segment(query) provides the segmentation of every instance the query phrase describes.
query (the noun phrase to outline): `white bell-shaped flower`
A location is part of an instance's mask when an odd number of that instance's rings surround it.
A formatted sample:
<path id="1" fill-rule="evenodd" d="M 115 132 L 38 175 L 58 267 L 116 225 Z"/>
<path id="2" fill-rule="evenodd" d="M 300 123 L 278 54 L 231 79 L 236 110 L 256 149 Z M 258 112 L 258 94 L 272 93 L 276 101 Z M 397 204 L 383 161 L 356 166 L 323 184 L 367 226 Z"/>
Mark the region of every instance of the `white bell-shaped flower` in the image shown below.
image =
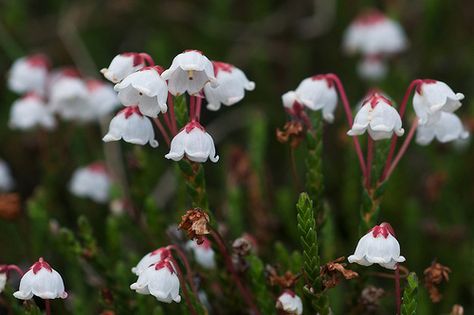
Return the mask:
<path id="1" fill-rule="evenodd" d="M 46 56 L 40 54 L 36 54 L 18 59 L 13 64 L 8 75 L 8 85 L 11 90 L 17 93 L 23 94 L 24 93 L 33 92 L 44 96 L 48 75 L 49 62 Z"/>
<path id="2" fill-rule="evenodd" d="M 53 299 L 60 298 L 65 299 L 68 295 L 65 291 L 63 280 L 60 274 L 50 266 L 47 262 L 40 258 L 21 279 L 20 282 L 19 290 L 13 294 L 17 299 L 28 300 L 36 296 L 45 299 Z"/>
<path id="3" fill-rule="evenodd" d="M 415 112 L 421 125 L 433 123 L 440 119 L 440 112 L 453 112 L 459 108 L 464 97 L 463 93 L 454 93 L 452 89 L 444 82 L 428 79 L 422 81 L 417 87 L 413 99 L 413 104 Z"/>
<path id="4" fill-rule="evenodd" d="M 105 78 L 113 83 L 117 83 L 121 81 L 126 77 L 136 71 L 137 71 L 145 66 L 145 61 L 142 55 L 138 53 L 131 52 L 127 52 L 118 55 L 113 58 L 108 68 L 105 68 L 100 71 L 103 74 Z"/>
<path id="5" fill-rule="evenodd" d="M 14 181 L 11 175 L 10 170 L 6 162 L 4 162 L 1 158 L 0 160 L 0 192 L 3 192 L 8 191 L 12 189 L 14 185 Z"/>
<path id="6" fill-rule="evenodd" d="M 97 119 L 102 117 L 111 113 L 121 105 L 116 94 L 113 88 L 110 84 L 98 80 L 88 79 L 86 83 L 89 93 L 88 100 L 90 111 L 90 120 Z"/>
<path id="7" fill-rule="evenodd" d="M 176 96 L 187 92 L 191 95 L 197 94 L 204 87 L 206 83 L 210 82 L 213 87 L 217 86 L 212 62 L 198 50 L 188 50 L 178 55 L 173 59 L 171 67 L 162 73 L 162 78 L 168 81 L 169 92 Z"/>
<path id="8" fill-rule="evenodd" d="M 134 144 L 144 145 L 148 143 L 153 147 L 158 147 L 158 141 L 156 140 L 152 124 L 149 119 L 142 114 L 137 106 L 129 106 L 121 111 L 111 120 L 108 133 L 103 138 L 103 142 L 117 141 L 121 139 L 127 142 Z"/>
<path id="9" fill-rule="evenodd" d="M 150 266 L 140 273 L 137 281 L 130 286 L 130 288 L 140 294 L 148 295 L 150 294 L 156 297 L 158 301 L 169 303 L 173 302 L 179 303 L 181 300 L 181 296 L 179 295 L 180 283 L 175 269 L 172 263 L 169 259 L 165 259 L 155 264 Z"/>
<path id="10" fill-rule="evenodd" d="M 165 155 L 165 158 L 177 161 L 181 160 L 185 156 L 191 161 L 203 163 L 209 159 L 213 162 L 218 162 L 219 157 L 216 153 L 213 139 L 197 121 L 191 121 L 172 139 L 169 153 Z"/>
<path id="11" fill-rule="evenodd" d="M 343 46 L 345 51 L 349 53 L 354 53 L 359 52 L 364 55 L 385 55 L 398 53 L 404 50 L 407 46 L 407 41 L 405 33 L 399 23 L 387 17 L 379 11 L 374 10 L 370 10 L 357 17 L 350 25 L 346 31 L 343 38 Z"/>
<path id="12" fill-rule="evenodd" d="M 285 290 L 278 298 L 276 304 L 276 308 L 285 312 L 285 314 L 294 315 L 299 315 L 303 314 L 303 306 L 301 298 L 292 291 L 290 290 Z"/>
<path id="13" fill-rule="evenodd" d="M 98 203 L 105 203 L 109 200 L 109 196 L 111 184 L 110 178 L 103 162 L 96 162 L 85 167 L 81 167 L 74 171 L 69 187 L 70 192 L 75 196 L 89 198 Z"/>
<path id="14" fill-rule="evenodd" d="M 399 114 L 391 105 L 391 101 L 378 93 L 374 93 L 365 100 L 362 106 L 355 116 L 354 122 L 352 127 L 347 134 L 351 136 L 355 136 L 363 134 L 367 130 L 370 136 L 374 140 L 390 139 L 394 132 L 397 136 L 401 136 L 405 133 L 402 127 L 402 122 Z"/>
<path id="15" fill-rule="evenodd" d="M 170 250 L 164 247 L 157 249 L 149 253 L 142 258 L 136 266 L 131 269 L 132 273 L 136 274 L 138 276 L 150 266 L 155 264 L 171 256 Z"/>
<path id="16" fill-rule="evenodd" d="M 46 129 L 52 129 L 56 126 L 56 122 L 52 112 L 39 95 L 30 92 L 29 94 L 14 102 L 10 110 L 9 127 L 15 129 L 28 130 L 37 127 L 42 127 Z"/>
<path id="17" fill-rule="evenodd" d="M 324 75 L 318 75 L 304 79 L 299 85 L 295 91 L 296 99 L 311 110 L 322 110 L 323 117 L 326 121 L 331 122 L 334 120 L 334 113 L 338 100 L 337 92 L 333 81 Z"/>
<path id="18" fill-rule="evenodd" d="M 167 110 L 167 106 L 168 88 L 165 80 L 159 75 L 162 71 L 161 67 L 156 66 L 154 67 L 146 67 L 129 75 L 121 82 L 115 85 L 114 89 L 118 92 L 118 96 L 123 105 L 128 106 L 138 106 L 142 114 L 151 117 L 156 118 L 159 113 L 165 113 Z"/>
<path id="19" fill-rule="evenodd" d="M 211 246 L 210 240 L 204 237 L 202 238 L 203 242 L 199 244 L 194 240 L 187 241 L 186 248 L 192 251 L 194 255 L 196 262 L 204 268 L 208 269 L 212 269 L 216 267 L 215 257 L 215 253 Z"/>
<path id="20" fill-rule="evenodd" d="M 365 56 L 359 63 L 357 67 L 357 71 L 360 77 L 364 79 L 371 80 L 379 80 L 383 79 L 386 75 L 388 71 L 387 65 L 385 61 L 381 57 L 377 56 Z"/>
<path id="21" fill-rule="evenodd" d="M 221 62 L 213 61 L 214 72 L 218 86 L 214 87 L 208 82 L 204 87 L 204 91 L 207 102 L 207 109 L 215 111 L 219 110 L 222 104 L 230 106 L 238 102 L 244 98 L 246 90 L 251 92 L 255 87 L 255 82 L 249 81 L 243 71 L 230 64 Z"/>
<path id="22" fill-rule="evenodd" d="M 440 143 L 445 143 L 457 140 L 463 140 L 469 138 L 469 133 L 464 127 L 460 119 L 456 114 L 447 112 L 441 112 L 439 120 L 433 123 L 418 126 L 417 131 L 416 138 L 416 142 L 421 145 L 426 145 L 432 142 L 436 138 Z"/>
<path id="23" fill-rule="evenodd" d="M 404 257 L 400 255 L 400 246 L 395 236 L 393 229 L 389 224 L 384 222 L 383 224 L 377 225 L 359 240 L 354 254 L 348 257 L 348 261 L 351 263 L 357 263 L 364 266 L 369 266 L 375 263 L 387 269 L 395 269 L 397 264 L 405 261 Z"/>

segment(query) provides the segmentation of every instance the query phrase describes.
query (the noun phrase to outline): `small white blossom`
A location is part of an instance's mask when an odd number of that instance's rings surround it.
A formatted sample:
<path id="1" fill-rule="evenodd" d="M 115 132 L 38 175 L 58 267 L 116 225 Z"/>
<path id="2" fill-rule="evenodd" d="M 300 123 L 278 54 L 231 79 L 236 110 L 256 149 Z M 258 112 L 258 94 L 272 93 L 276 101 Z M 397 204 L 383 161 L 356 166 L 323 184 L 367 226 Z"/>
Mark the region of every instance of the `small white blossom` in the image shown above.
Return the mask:
<path id="1" fill-rule="evenodd" d="M 367 56 L 362 59 L 362 61 L 358 63 L 357 72 L 361 78 L 369 80 L 378 80 L 383 79 L 386 75 L 388 70 L 386 62 L 380 57 L 376 56 Z"/>
<path id="2" fill-rule="evenodd" d="M 137 281 L 130 286 L 130 288 L 140 294 L 148 295 L 150 294 L 156 297 L 158 301 L 169 303 L 173 302 L 179 303 L 181 300 L 181 296 L 179 295 L 180 283 L 174 267 L 171 261 L 167 259 L 163 260 L 150 266 L 140 273 Z"/>
<path id="3" fill-rule="evenodd" d="M 8 191 L 12 189 L 14 185 L 14 181 L 11 175 L 10 170 L 8 166 L 4 161 L 0 159 L 0 191 L 4 191 L 2 192 Z"/>
<path id="4" fill-rule="evenodd" d="M 391 138 L 394 132 L 397 136 L 401 136 L 405 133 L 402 127 L 402 122 L 399 114 L 391 105 L 390 101 L 379 93 L 374 93 L 365 100 L 362 106 L 355 116 L 354 122 L 352 127 L 347 134 L 351 136 L 355 136 L 363 134 L 367 130 L 372 139 L 375 140 L 387 139 Z"/>
<path id="5" fill-rule="evenodd" d="M 48 129 L 52 129 L 56 126 L 56 122 L 52 112 L 39 95 L 30 92 L 29 94 L 14 102 L 10 110 L 9 127 L 13 129 L 17 129 L 28 130 L 39 126 Z"/>
<path id="6" fill-rule="evenodd" d="M 439 120 L 433 123 L 418 126 L 416 138 L 416 142 L 421 145 L 426 145 L 432 142 L 436 138 L 439 142 L 444 143 L 453 141 L 458 140 L 463 140 L 469 138 L 469 132 L 465 130 L 465 129 L 460 119 L 456 114 L 447 112 L 441 112 Z"/>
<path id="7" fill-rule="evenodd" d="M 255 86 L 254 82 L 248 80 L 244 72 L 234 66 L 233 65 L 221 62 L 213 61 L 214 72 L 218 86 L 214 87 L 208 82 L 204 87 L 204 91 L 206 99 L 208 103 L 207 108 L 214 111 L 220 110 L 221 104 L 230 106 L 238 102 L 244 98 L 245 94 L 245 90 L 250 91 L 254 90 Z"/>
<path id="8" fill-rule="evenodd" d="M 413 99 L 413 103 L 414 109 L 421 125 L 433 123 L 440 119 L 440 112 L 453 112 L 459 108 L 462 105 L 460 101 L 464 99 L 464 95 L 461 93 L 454 93 L 453 91 L 446 83 L 439 81 L 427 79 L 422 81 L 417 87 Z"/>
<path id="9" fill-rule="evenodd" d="M 369 266 L 375 263 L 387 269 L 395 269 L 397 264 L 405 261 L 404 257 L 400 255 L 400 246 L 394 234 L 392 227 L 387 223 L 381 223 L 383 224 L 377 225 L 359 240 L 354 254 L 348 257 L 348 261 L 351 263 L 357 263 L 364 266 Z"/>
<path id="10" fill-rule="evenodd" d="M 138 53 L 132 53 L 123 53 L 118 55 L 114 57 L 110 64 L 108 68 L 101 69 L 101 73 L 105 76 L 104 77 L 113 83 L 117 83 L 121 81 L 126 77 L 136 71 L 144 67 L 145 63 L 143 56 Z"/>
<path id="11" fill-rule="evenodd" d="M 276 308 L 285 312 L 288 314 L 295 315 L 299 315 L 303 314 L 303 306 L 301 298 L 292 291 L 290 290 L 285 290 L 278 298 L 276 304 Z"/>
<path id="12" fill-rule="evenodd" d="M 68 294 L 65 292 L 63 280 L 60 274 L 56 270 L 52 269 L 48 263 L 41 258 L 40 258 L 21 279 L 19 290 L 13 294 L 17 299 L 28 300 L 36 296 L 45 299 L 67 298 Z"/>
<path id="13" fill-rule="evenodd" d="M 144 115 L 155 118 L 157 117 L 158 113 L 165 113 L 167 110 L 167 106 L 168 88 L 165 80 L 160 76 L 161 68 L 159 67 L 147 67 L 129 75 L 121 82 L 115 85 L 114 89 L 118 92 L 118 96 L 123 105 L 128 106 L 138 106 L 140 110 Z"/>
<path id="14" fill-rule="evenodd" d="M 79 197 L 87 197 L 98 203 L 106 203 L 109 199 L 109 195 L 111 183 L 105 165 L 101 162 L 97 162 L 84 167 L 78 168 L 74 173 L 70 182 L 69 189 L 72 194 Z"/>
<path id="15" fill-rule="evenodd" d="M 218 162 L 219 157 L 216 153 L 213 139 L 197 121 L 191 121 L 172 139 L 169 153 L 165 155 L 165 158 L 177 161 L 181 160 L 185 156 L 191 161 L 203 163 L 209 159 L 213 162 Z"/>
<path id="16" fill-rule="evenodd" d="M 121 105 L 116 94 L 112 86 L 111 85 L 98 80 L 88 79 L 86 83 L 89 92 L 88 101 L 88 106 L 90 113 L 90 120 L 94 120 L 102 117 L 112 112 Z"/>
<path id="17" fill-rule="evenodd" d="M 216 79 L 215 79 L 213 66 L 211 61 L 199 51 L 195 50 L 188 50 L 178 55 L 173 59 L 171 67 L 162 73 L 162 78 L 168 81 L 169 92 L 176 96 L 187 92 L 191 95 L 197 94 L 204 87 L 207 82 L 210 82 L 212 86 L 217 86 Z"/>
<path id="18" fill-rule="evenodd" d="M 48 74 L 48 67 L 49 63 L 47 58 L 43 55 L 37 54 L 18 59 L 13 64 L 8 75 L 8 85 L 11 90 L 17 93 L 24 94 L 22 93 L 34 92 L 40 95 L 44 95 L 45 91 Z"/>
<path id="19" fill-rule="evenodd" d="M 6 272 L 1 272 L 0 275 L 0 293 L 2 293 L 5 288 L 7 280 L 7 276 Z"/>
<path id="20" fill-rule="evenodd" d="M 186 247 L 187 249 L 192 250 L 196 261 L 198 264 L 207 269 L 212 269 L 216 267 L 215 260 L 215 254 L 211 246 L 210 240 L 204 237 L 202 238 L 203 242 L 199 245 L 195 240 L 191 240 L 187 242 Z"/>
<path id="21" fill-rule="evenodd" d="M 144 145 L 148 143 L 153 147 L 158 147 L 158 141 L 156 140 L 152 124 L 148 118 L 143 116 L 138 107 L 139 106 L 130 106 L 121 111 L 111 120 L 108 133 L 103 138 L 103 142 L 117 141 L 121 139 L 127 142 L 134 144 Z"/>
<path id="22" fill-rule="evenodd" d="M 131 271 L 138 276 L 150 266 L 170 257 L 171 255 L 170 250 L 164 247 L 162 247 L 151 252 L 144 256 L 135 267 L 133 267 Z"/>

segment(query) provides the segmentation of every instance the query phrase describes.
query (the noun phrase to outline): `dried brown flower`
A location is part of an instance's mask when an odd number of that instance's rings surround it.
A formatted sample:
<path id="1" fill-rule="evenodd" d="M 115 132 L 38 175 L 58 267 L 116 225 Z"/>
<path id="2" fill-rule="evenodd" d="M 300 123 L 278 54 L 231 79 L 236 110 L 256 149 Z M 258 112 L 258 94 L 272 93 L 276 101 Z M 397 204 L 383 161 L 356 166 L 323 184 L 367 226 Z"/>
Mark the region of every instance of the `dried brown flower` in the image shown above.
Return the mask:
<path id="1" fill-rule="evenodd" d="M 437 303 L 441 301 L 442 295 L 438 287 L 443 281 L 449 281 L 449 274 L 452 270 L 448 267 L 434 261 L 429 268 L 424 269 L 424 284 L 428 291 L 431 299 L 433 303 Z"/>
<path id="2" fill-rule="evenodd" d="M 178 226 L 178 228 L 186 232 L 188 237 L 192 240 L 196 240 L 197 243 L 200 244 L 203 242 L 202 236 L 209 234 L 211 233 L 208 227 L 209 219 L 208 214 L 201 209 L 197 208 L 187 210 L 186 214 L 181 217 L 181 221 Z"/>
<path id="3" fill-rule="evenodd" d="M 380 305 L 380 301 L 381 297 L 385 294 L 385 292 L 382 288 L 378 288 L 374 286 L 368 286 L 362 290 L 361 294 L 359 298 L 359 303 L 364 313 L 373 313 L 377 311 Z"/>
<path id="4" fill-rule="evenodd" d="M 344 268 L 348 265 L 346 263 L 342 263 L 345 259 L 345 257 L 341 257 L 329 262 L 323 266 L 321 268 L 320 274 L 323 280 L 323 285 L 325 289 L 328 289 L 336 286 L 344 279 L 349 280 L 358 277 L 358 273 L 351 270 Z"/>
<path id="5" fill-rule="evenodd" d="M 290 121 L 284 124 L 283 129 L 277 129 L 276 134 L 277 140 L 282 143 L 289 142 L 291 147 L 294 148 L 298 147 L 298 146 L 304 138 L 305 135 L 303 123 L 299 121 Z"/>
<path id="6" fill-rule="evenodd" d="M 1 194 L 0 197 L 0 218 L 10 220 L 15 218 L 19 215 L 21 207 L 21 203 L 19 194 L 15 193 L 7 193 L 5 194 Z"/>
<path id="7" fill-rule="evenodd" d="M 250 237 L 244 235 L 240 237 L 236 239 L 235 239 L 232 245 L 233 253 L 238 256 L 243 257 L 249 255 L 252 250 L 253 250 L 254 246 L 254 244 L 250 238 Z"/>
<path id="8" fill-rule="evenodd" d="M 450 315 L 464 315 L 464 310 L 463 306 L 459 305 L 460 304 L 455 304 L 452 309 Z"/>
<path id="9" fill-rule="evenodd" d="M 296 275 L 294 274 L 290 271 L 286 271 L 282 276 L 278 275 L 277 271 L 276 270 L 273 266 L 267 265 L 266 270 L 268 274 L 268 278 L 271 285 L 273 286 L 277 285 L 284 289 L 293 288 L 296 283 L 300 276 L 301 275 Z"/>

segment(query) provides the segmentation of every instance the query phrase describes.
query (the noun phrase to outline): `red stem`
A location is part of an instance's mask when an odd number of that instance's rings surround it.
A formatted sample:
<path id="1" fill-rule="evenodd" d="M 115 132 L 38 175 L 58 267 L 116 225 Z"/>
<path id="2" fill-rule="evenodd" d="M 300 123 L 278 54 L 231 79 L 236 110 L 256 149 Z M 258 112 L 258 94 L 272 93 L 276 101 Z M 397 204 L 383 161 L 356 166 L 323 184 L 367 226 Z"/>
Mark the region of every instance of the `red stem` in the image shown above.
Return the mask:
<path id="1" fill-rule="evenodd" d="M 372 164 L 374 152 L 374 140 L 370 137 L 372 136 L 368 135 L 367 148 L 367 157 L 366 176 L 366 186 L 367 190 L 369 190 L 371 185 L 371 174 Z"/>
<path id="2" fill-rule="evenodd" d="M 169 112 L 163 114 L 163 118 L 168 129 L 171 133 L 173 132 L 172 129 L 172 124 L 170 118 Z"/>
<path id="3" fill-rule="evenodd" d="M 174 250 L 180 257 L 180 258 L 184 265 L 186 269 L 186 275 L 188 279 L 189 284 L 193 292 L 196 296 L 198 296 L 198 292 L 193 280 L 192 275 L 193 277 L 193 273 L 189 263 L 186 256 L 180 248 L 175 245 L 169 245 L 167 248 Z"/>
<path id="4" fill-rule="evenodd" d="M 191 95 L 190 98 L 190 112 L 189 119 L 192 120 L 194 119 L 195 115 L 195 104 L 196 100 L 194 96 Z"/>
<path id="5" fill-rule="evenodd" d="M 400 281 L 400 277 L 399 266 L 400 265 L 396 264 L 395 275 L 395 287 L 396 303 L 397 315 L 400 315 L 401 313 L 401 298 Z"/>
<path id="6" fill-rule="evenodd" d="M 171 256 L 170 258 L 176 270 L 181 286 L 183 292 L 184 298 L 188 307 L 188 308 L 192 315 L 197 315 L 197 313 L 193 306 L 189 296 L 185 281 L 182 274 L 182 271 L 174 258 Z M 195 297 L 198 298 L 197 294 Z"/>
<path id="7" fill-rule="evenodd" d="M 395 168 L 405 153 L 414 135 L 418 125 L 418 119 L 416 118 L 413 122 L 411 126 L 408 134 L 404 141 L 395 158 L 393 162 L 387 172 L 385 179 L 388 179 L 393 172 Z"/>
<path id="8" fill-rule="evenodd" d="M 140 53 L 139 55 L 144 58 L 146 62 L 147 62 L 149 66 L 154 66 L 155 64 L 154 60 L 153 59 L 149 54 L 145 53 Z"/>
<path id="9" fill-rule="evenodd" d="M 177 134 L 177 123 L 174 109 L 174 105 L 173 98 L 171 94 L 172 93 L 168 93 L 168 104 L 171 122 L 172 126 L 172 130 L 173 136 Z"/>
<path id="10" fill-rule="evenodd" d="M 16 271 L 20 276 L 21 277 L 23 277 L 24 273 L 21 268 L 20 268 L 16 265 L 8 265 L 7 267 L 7 271 L 12 270 Z"/>
<path id="11" fill-rule="evenodd" d="M 164 127 L 160 121 L 159 118 L 154 118 L 153 120 L 155 124 L 158 128 L 168 146 L 170 146 L 170 138 Z"/>
<path id="12" fill-rule="evenodd" d="M 200 122 L 201 110 L 202 101 L 202 97 L 198 96 L 196 96 L 196 114 L 195 112 L 196 119 L 199 123 Z"/>
<path id="13" fill-rule="evenodd" d="M 46 315 L 50 315 L 51 314 L 51 310 L 50 301 L 49 299 L 45 299 L 45 307 Z"/>

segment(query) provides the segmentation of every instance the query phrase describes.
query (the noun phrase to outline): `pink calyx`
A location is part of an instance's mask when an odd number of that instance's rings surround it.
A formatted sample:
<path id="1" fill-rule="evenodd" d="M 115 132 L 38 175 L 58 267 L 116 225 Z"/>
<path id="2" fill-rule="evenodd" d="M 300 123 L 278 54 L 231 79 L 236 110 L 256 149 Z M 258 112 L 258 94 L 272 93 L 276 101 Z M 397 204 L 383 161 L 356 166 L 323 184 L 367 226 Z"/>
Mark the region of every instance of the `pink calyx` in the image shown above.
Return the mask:
<path id="1" fill-rule="evenodd" d="M 41 257 L 40 257 L 38 261 L 32 265 L 30 269 L 32 270 L 34 274 L 36 274 L 43 268 L 44 268 L 49 271 L 52 272 L 52 269 L 50 265 Z"/>
<path id="2" fill-rule="evenodd" d="M 296 295 L 295 292 L 291 291 L 293 290 L 285 289 L 281 295 L 286 294 L 290 295 L 293 299 Z"/>
<path id="3" fill-rule="evenodd" d="M 91 172 L 98 173 L 107 173 L 107 170 L 105 164 L 102 162 L 95 162 L 87 166 L 87 169 L 91 171 Z"/>
<path id="4" fill-rule="evenodd" d="M 170 257 L 171 257 L 171 253 L 169 249 L 165 248 L 159 248 L 150 253 L 150 256 L 160 255 L 160 259 L 166 259 Z"/>
<path id="5" fill-rule="evenodd" d="M 126 119 L 127 119 L 133 115 L 136 114 L 142 117 L 143 115 L 140 111 L 138 106 L 127 106 L 127 107 L 120 111 L 119 114 L 121 114 L 123 113 Z"/>
<path id="6" fill-rule="evenodd" d="M 216 61 L 212 61 L 212 62 L 214 69 L 214 74 L 217 78 L 217 76 L 220 70 L 221 71 L 231 73 L 234 67 L 233 65 L 227 63 Z"/>
<path id="7" fill-rule="evenodd" d="M 42 98 L 42 97 L 36 93 L 34 92 L 29 92 L 21 98 L 24 100 L 29 99 L 31 99 L 40 100 L 41 102 Z"/>
<path id="8" fill-rule="evenodd" d="M 429 79 L 422 79 L 419 84 L 417 84 L 416 88 L 416 92 L 421 95 L 422 93 L 422 88 L 423 84 L 434 84 L 438 82 L 437 80 Z"/>
<path id="9" fill-rule="evenodd" d="M 156 65 L 154 66 L 148 66 L 144 67 L 139 71 L 154 70 L 160 75 L 164 72 L 164 68 L 162 66 Z"/>
<path id="10" fill-rule="evenodd" d="M 197 128 L 203 131 L 205 131 L 205 129 L 198 121 L 194 120 L 193 120 L 189 122 L 184 128 L 186 132 L 186 133 L 190 133 L 194 128 Z"/>
<path id="11" fill-rule="evenodd" d="M 206 250 L 210 250 L 211 248 L 211 243 L 208 238 L 204 237 L 202 237 L 201 240 L 202 241 L 198 246 Z"/>
<path id="12" fill-rule="evenodd" d="M 377 225 L 373 228 L 371 230 L 373 237 L 378 237 L 376 236 L 381 235 L 385 238 L 387 238 L 389 234 L 390 235 L 395 236 L 394 230 L 393 229 L 389 223 L 384 222 L 379 225 Z"/>
<path id="13" fill-rule="evenodd" d="M 81 77 L 80 73 L 78 70 L 78 69 L 71 67 L 67 67 L 63 69 L 62 68 L 61 75 L 64 77 L 77 78 Z"/>
<path id="14" fill-rule="evenodd" d="M 86 84 L 89 91 L 95 91 L 103 87 L 104 85 L 104 83 L 102 81 L 94 79 L 90 79 L 86 81 Z"/>
<path id="15" fill-rule="evenodd" d="M 49 59 L 43 54 L 36 54 L 29 56 L 27 59 L 28 64 L 33 67 L 38 67 L 49 68 Z"/>
<path id="16" fill-rule="evenodd" d="M 195 49 L 188 49 L 183 52 L 196 52 L 202 55 L 203 55 L 203 52 L 199 50 Z"/>
<path id="17" fill-rule="evenodd" d="M 379 11 L 375 9 L 370 9 L 363 13 L 358 17 L 356 18 L 355 23 L 361 25 L 371 25 L 379 23 L 387 19 L 387 18 L 384 14 Z"/>
<path id="18" fill-rule="evenodd" d="M 168 268 L 169 272 L 173 274 L 175 271 L 173 266 L 172 265 L 170 260 L 169 259 L 165 259 L 155 264 L 155 270 L 159 270 L 164 268 Z"/>
<path id="19" fill-rule="evenodd" d="M 368 102 L 370 102 L 371 107 L 374 108 L 375 108 L 380 101 L 382 101 L 386 103 L 391 106 L 392 106 L 392 102 L 389 99 L 377 92 L 375 92 L 366 99 L 365 103 Z"/>
<path id="20" fill-rule="evenodd" d="M 311 77 L 311 78 L 313 81 L 320 80 L 325 80 L 327 84 L 328 88 L 332 88 L 334 86 L 334 82 L 326 75 L 324 74 L 319 74 Z"/>
<path id="21" fill-rule="evenodd" d="M 133 59 L 133 65 L 134 67 L 138 66 L 142 64 L 144 64 L 144 60 L 143 56 L 138 53 L 134 52 L 125 52 L 119 55 L 127 57 L 132 57 Z"/>

